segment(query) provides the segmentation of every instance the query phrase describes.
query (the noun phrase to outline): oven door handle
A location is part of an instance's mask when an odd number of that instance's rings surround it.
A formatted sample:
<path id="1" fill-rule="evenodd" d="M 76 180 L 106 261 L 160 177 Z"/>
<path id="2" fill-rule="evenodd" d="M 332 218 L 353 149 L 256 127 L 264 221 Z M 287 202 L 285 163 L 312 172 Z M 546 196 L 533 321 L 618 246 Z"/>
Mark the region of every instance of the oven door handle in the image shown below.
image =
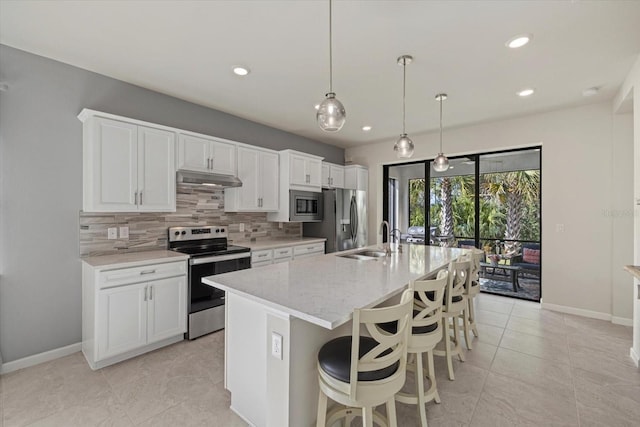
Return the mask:
<path id="1" fill-rule="evenodd" d="M 190 258 L 189 265 L 195 265 L 218 262 L 237 259 L 246 258 L 250 258 L 251 255 L 250 252 L 245 252 L 241 253 L 224 255 L 220 255 L 207 257 L 200 257 Z"/>

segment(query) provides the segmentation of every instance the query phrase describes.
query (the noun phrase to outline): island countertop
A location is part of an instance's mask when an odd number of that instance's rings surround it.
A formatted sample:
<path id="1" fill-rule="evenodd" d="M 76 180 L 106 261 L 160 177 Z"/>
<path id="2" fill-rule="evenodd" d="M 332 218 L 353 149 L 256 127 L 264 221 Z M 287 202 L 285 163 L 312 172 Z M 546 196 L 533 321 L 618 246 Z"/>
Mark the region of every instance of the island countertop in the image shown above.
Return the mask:
<path id="1" fill-rule="evenodd" d="M 624 269 L 636 278 L 640 280 L 640 266 L 628 265 L 624 267 Z"/>
<path id="2" fill-rule="evenodd" d="M 468 250 L 417 245 L 403 245 L 404 253 L 393 252 L 391 256 L 374 260 L 358 260 L 340 257 L 339 255 L 364 249 L 329 254 L 218 275 L 203 278 L 203 283 L 243 296 L 277 310 L 328 329 L 334 329 L 350 320 L 354 308 L 372 307 L 401 292 L 410 281 L 431 275 Z M 375 245 L 367 249 L 378 249 Z"/>

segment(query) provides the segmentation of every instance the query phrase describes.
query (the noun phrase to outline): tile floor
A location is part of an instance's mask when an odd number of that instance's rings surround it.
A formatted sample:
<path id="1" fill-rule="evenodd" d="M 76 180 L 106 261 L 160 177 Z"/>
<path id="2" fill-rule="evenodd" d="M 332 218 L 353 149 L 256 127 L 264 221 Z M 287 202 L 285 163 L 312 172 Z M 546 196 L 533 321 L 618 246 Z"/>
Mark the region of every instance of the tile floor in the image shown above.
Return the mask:
<path id="1" fill-rule="evenodd" d="M 456 381 L 446 379 L 446 365 L 442 358 L 436 358 L 436 372 L 442 403 L 427 405 L 429 426 L 508 426 L 517 425 L 640 426 L 640 371 L 634 367 L 628 355 L 631 344 L 631 329 L 606 322 L 543 310 L 535 303 L 482 294 L 476 299 L 480 337 L 473 341 L 473 350 L 466 352 L 466 363 L 454 362 Z M 95 372 L 90 370 L 81 353 L 15 372 L 0 377 L 0 426 L 7 427 L 31 425 L 40 426 L 245 426 L 242 420 L 229 410 L 229 395 L 223 388 L 223 333 L 216 333 L 191 342 L 185 341 Z M 398 403 L 399 427 L 416 426 L 415 408 Z"/>

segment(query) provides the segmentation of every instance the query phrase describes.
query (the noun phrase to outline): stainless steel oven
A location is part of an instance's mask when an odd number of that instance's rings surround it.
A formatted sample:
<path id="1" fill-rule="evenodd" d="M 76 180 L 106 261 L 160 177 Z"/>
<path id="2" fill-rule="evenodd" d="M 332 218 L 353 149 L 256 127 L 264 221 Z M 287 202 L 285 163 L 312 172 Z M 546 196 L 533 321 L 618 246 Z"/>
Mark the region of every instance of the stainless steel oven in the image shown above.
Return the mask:
<path id="1" fill-rule="evenodd" d="M 193 339 L 217 330 L 224 328 L 225 318 L 225 292 L 216 288 L 202 283 L 202 278 L 208 276 L 251 268 L 250 248 L 227 245 L 227 232 L 225 227 L 217 226 L 205 226 L 203 227 L 173 227 L 169 229 L 169 248 L 176 251 L 190 255 L 189 264 L 188 309 L 188 331 L 185 338 Z"/>
<path id="2" fill-rule="evenodd" d="M 290 190 L 290 196 L 289 205 L 290 209 L 289 216 L 290 221 L 298 221 L 302 222 L 321 221 L 323 218 L 323 197 L 322 193 L 310 192 L 304 191 Z"/>

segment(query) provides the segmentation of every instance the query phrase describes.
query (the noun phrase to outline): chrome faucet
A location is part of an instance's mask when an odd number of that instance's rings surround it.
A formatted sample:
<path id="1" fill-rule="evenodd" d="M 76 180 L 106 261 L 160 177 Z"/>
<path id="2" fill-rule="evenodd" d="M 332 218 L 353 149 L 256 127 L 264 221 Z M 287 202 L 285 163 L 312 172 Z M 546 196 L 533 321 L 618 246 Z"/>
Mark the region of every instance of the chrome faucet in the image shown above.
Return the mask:
<path id="1" fill-rule="evenodd" d="M 385 225 L 386 225 L 387 234 L 386 235 L 386 243 L 383 244 L 383 249 L 386 255 L 389 256 L 391 255 L 390 236 L 390 231 L 391 231 L 389 223 L 385 220 L 381 222 L 380 230 L 380 234 L 383 234 Z"/>

